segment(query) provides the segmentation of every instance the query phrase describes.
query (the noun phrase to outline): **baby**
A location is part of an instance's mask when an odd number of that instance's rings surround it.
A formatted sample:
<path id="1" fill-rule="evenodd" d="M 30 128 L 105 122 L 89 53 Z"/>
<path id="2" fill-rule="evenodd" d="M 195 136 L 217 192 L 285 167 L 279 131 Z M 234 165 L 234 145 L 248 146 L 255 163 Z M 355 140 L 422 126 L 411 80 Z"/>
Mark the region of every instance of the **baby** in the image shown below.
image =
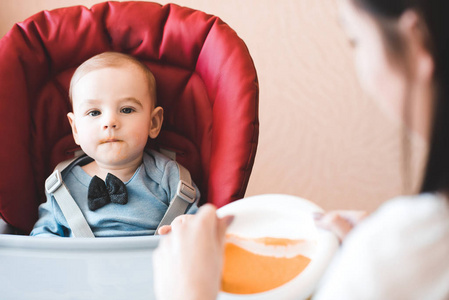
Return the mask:
<path id="1" fill-rule="evenodd" d="M 163 109 L 156 105 L 156 85 L 154 76 L 146 66 L 131 56 L 113 52 L 106 52 L 91 58 L 78 67 L 71 80 L 69 95 L 74 110 L 68 114 L 74 140 L 89 157 L 62 174 L 62 179 L 85 217 L 96 237 L 142 235 L 150 235 L 154 233 L 164 215 L 171 200 L 176 193 L 179 179 L 179 170 L 175 162 L 157 152 L 145 149 L 148 138 L 155 139 L 160 132 L 163 120 Z M 36 236 L 74 236 L 61 210 L 52 195 L 47 194 L 47 201 L 39 207 L 39 219 L 30 235 Z M 98 195 L 99 191 L 115 189 L 119 191 L 120 197 L 110 196 L 110 202 Z M 197 189 L 196 201 L 189 206 L 188 213 L 196 213 L 199 194 Z M 119 188 L 110 187 L 117 183 Z"/>

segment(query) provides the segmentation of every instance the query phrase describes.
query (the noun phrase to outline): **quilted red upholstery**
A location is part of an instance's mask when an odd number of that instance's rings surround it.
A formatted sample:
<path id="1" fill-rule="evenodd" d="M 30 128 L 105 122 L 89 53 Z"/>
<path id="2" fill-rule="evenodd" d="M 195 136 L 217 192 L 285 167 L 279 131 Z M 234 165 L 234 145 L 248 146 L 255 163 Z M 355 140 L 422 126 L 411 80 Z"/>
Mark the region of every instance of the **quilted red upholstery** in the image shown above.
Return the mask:
<path id="1" fill-rule="evenodd" d="M 98 4 L 89 9 L 79 6 L 41 12 L 14 26 L 0 42 L 0 214 L 4 220 L 25 232 L 30 230 L 37 218 L 37 206 L 45 200 L 44 181 L 58 162 L 70 157 L 76 148 L 66 116 L 71 109 L 67 94 L 69 81 L 76 67 L 91 56 L 106 51 L 116 51 L 131 54 L 146 63 L 154 73 L 158 84 L 158 101 L 165 111 L 164 128 L 153 146 L 176 150 L 179 161 L 189 169 L 202 194 L 202 200 L 221 206 L 244 196 L 255 155 L 258 137 L 258 85 L 256 72 L 250 55 L 244 43 L 230 27 L 218 18 L 201 12 L 171 4 L 163 6 L 147 2 L 107 2 Z"/>

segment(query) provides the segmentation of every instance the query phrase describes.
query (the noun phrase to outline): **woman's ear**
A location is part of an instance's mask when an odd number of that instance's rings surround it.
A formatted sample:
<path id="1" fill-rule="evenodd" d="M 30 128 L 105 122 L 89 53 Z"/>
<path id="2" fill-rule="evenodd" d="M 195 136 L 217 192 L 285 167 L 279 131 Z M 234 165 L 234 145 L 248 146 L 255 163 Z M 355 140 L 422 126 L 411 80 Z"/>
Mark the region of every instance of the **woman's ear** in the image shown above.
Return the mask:
<path id="1" fill-rule="evenodd" d="M 78 138 L 78 134 L 75 122 L 75 117 L 73 113 L 71 112 L 70 111 L 67 115 L 68 119 L 72 129 L 72 132 L 74 140 L 77 145 L 80 145 Z"/>
<path id="2" fill-rule="evenodd" d="M 159 106 L 154 108 L 151 115 L 151 122 L 149 132 L 149 136 L 152 140 L 153 139 L 157 137 L 161 129 L 163 121 L 163 108 Z"/>
<path id="3" fill-rule="evenodd" d="M 434 62 L 429 43 L 430 43 L 428 30 L 420 15 L 415 10 L 408 10 L 401 15 L 398 24 L 404 38 L 407 49 L 410 66 L 410 70 L 414 76 L 415 80 L 426 81 L 432 80 L 434 71 Z"/>

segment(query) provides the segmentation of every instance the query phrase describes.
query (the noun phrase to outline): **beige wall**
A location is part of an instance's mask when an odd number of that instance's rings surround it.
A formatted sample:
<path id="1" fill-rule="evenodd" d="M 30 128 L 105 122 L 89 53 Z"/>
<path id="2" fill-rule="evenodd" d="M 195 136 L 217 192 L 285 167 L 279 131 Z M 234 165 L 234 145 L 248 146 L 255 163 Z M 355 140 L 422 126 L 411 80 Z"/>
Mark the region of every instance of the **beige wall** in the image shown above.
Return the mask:
<path id="1" fill-rule="evenodd" d="M 400 126 L 394 121 L 387 118 L 373 102 L 363 96 L 357 84 L 352 64 L 351 52 L 337 23 L 335 2 L 326 0 L 175 0 L 171 2 L 197 9 L 219 16 L 233 28 L 247 44 L 255 62 L 260 82 L 260 141 L 255 164 L 247 192 L 247 196 L 265 193 L 287 193 L 310 199 L 326 209 L 351 208 L 372 210 L 385 200 L 402 192 L 401 174 Z M 0 0 L 0 36 L 4 35 L 12 25 L 41 10 L 80 4 L 89 6 L 100 1 L 88 0 L 36 0 L 30 1 Z M 418 139 L 412 141 L 414 153 L 422 153 L 424 148 Z M 170 1 L 159 1 L 163 4 Z"/>

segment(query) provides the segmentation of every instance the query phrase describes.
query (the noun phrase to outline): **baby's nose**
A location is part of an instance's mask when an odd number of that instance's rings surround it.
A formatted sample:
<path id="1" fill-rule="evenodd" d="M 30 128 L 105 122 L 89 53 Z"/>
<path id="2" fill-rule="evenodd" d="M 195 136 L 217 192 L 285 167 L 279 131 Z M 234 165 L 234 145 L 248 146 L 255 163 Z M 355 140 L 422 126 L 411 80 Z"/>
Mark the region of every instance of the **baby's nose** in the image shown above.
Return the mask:
<path id="1" fill-rule="evenodd" d="M 114 129 L 118 128 L 119 123 L 117 118 L 114 114 L 110 114 L 112 115 L 105 116 L 105 118 L 103 126 L 104 129 Z"/>

